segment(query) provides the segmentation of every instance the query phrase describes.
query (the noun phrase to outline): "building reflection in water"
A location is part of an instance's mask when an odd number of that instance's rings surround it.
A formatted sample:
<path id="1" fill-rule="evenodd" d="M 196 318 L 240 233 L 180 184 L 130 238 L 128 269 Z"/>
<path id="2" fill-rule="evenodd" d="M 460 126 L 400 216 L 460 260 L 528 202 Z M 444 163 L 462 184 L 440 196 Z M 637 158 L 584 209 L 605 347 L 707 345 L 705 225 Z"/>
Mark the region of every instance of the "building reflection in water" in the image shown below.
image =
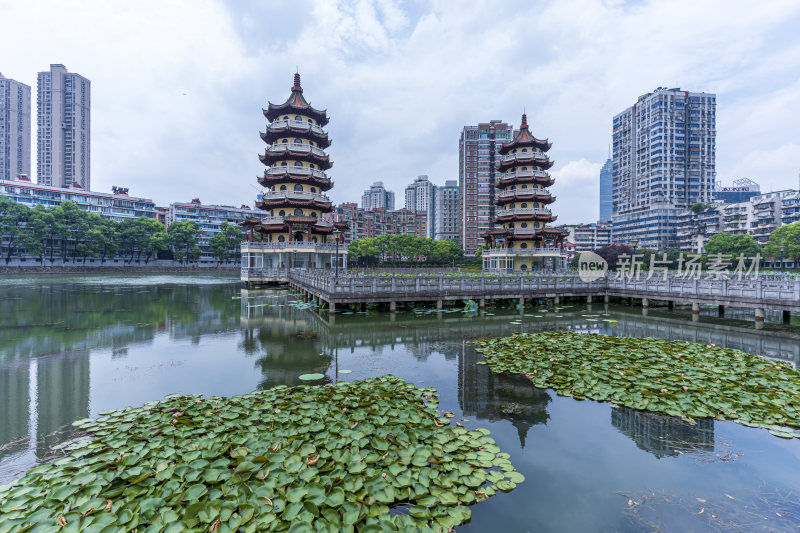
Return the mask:
<path id="1" fill-rule="evenodd" d="M 258 388 L 265 389 L 281 385 L 296 385 L 300 375 L 308 373 L 326 373 L 331 366 L 333 349 L 328 326 L 310 309 L 300 309 L 287 303 L 286 291 L 250 291 L 243 290 L 242 295 L 240 324 L 243 331 L 242 347 L 247 355 L 257 355 L 256 364 L 264 377 Z"/>
<path id="2" fill-rule="evenodd" d="M 658 458 L 678 455 L 684 453 L 695 453 L 714 452 L 714 421 L 710 419 L 697 419 L 695 425 L 685 421 L 680 418 L 639 411 L 624 407 L 612 407 L 611 416 L 611 425 L 633 440 L 640 449 L 651 453 Z"/>
<path id="3" fill-rule="evenodd" d="M 78 432 L 70 425 L 76 420 L 89 417 L 90 360 L 88 351 L 76 351 L 54 355 L 38 361 L 36 378 L 37 386 L 36 394 L 37 408 L 37 431 L 36 454 L 39 459 L 46 454 L 52 445 L 63 441 L 71 435 Z"/>
<path id="4" fill-rule="evenodd" d="M 458 390 L 458 400 L 464 415 L 492 421 L 503 419 L 510 421 L 517 430 L 520 441 L 520 446 L 524 448 L 528 430 L 535 424 L 546 424 L 549 418 L 546 408 L 552 398 L 546 392 L 533 386 L 529 379 L 521 375 L 505 374 L 495 374 L 485 365 L 478 365 L 479 356 L 472 345 L 464 343 L 459 351 Z"/>

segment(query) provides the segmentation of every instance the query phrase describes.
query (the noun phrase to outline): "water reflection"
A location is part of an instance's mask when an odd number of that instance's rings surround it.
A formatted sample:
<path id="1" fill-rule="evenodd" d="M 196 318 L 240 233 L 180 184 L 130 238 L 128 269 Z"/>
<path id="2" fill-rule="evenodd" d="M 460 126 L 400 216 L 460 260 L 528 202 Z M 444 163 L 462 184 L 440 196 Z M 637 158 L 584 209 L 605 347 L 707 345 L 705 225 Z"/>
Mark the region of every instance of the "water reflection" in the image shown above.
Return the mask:
<path id="1" fill-rule="evenodd" d="M 639 411 L 624 407 L 611 407 L 611 424 L 623 434 L 631 438 L 639 448 L 652 454 L 658 458 L 673 456 L 686 453 L 701 453 L 714 451 L 714 421 L 710 419 L 698 419 L 694 425 L 679 418 Z"/>

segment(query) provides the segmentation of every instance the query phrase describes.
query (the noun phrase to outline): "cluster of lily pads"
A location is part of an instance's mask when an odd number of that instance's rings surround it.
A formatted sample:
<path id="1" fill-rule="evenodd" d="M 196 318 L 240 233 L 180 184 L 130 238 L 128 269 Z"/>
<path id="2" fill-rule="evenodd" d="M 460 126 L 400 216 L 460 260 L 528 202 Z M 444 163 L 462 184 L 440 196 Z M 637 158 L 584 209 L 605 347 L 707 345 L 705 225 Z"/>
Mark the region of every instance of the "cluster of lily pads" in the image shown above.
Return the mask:
<path id="1" fill-rule="evenodd" d="M 105 412 L 96 420 L 85 419 L 75 423 L 92 437 L 70 446 L 70 456 L 31 468 L 24 477 L 0 488 L 0 531 L 160 531 L 360 531 L 443 531 L 469 520 L 469 505 L 487 498 L 497 490 L 508 491 L 524 479 L 484 429 L 467 430 L 439 413 L 434 388 L 419 388 L 392 375 L 327 386 L 280 387 L 231 398 L 174 395 L 139 407 Z"/>
<path id="2" fill-rule="evenodd" d="M 606 335 L 565 332 L 545 332 L 476 341 L 478 351 L 483 353 L 492 372 L 522 373 L 538 387 L 554 389 L 558 394 L 583 399 L 612 402 L 621 406 L 690 419 L 701 418 L 731 419 L 745 426 L 767 428 L 774 435 L 785 438 L 800 437 L 800 433 L 792 428 L 800 428 L 800 374 L 788 364 L 726 348 L 664 339 L 615 337 Z"/>

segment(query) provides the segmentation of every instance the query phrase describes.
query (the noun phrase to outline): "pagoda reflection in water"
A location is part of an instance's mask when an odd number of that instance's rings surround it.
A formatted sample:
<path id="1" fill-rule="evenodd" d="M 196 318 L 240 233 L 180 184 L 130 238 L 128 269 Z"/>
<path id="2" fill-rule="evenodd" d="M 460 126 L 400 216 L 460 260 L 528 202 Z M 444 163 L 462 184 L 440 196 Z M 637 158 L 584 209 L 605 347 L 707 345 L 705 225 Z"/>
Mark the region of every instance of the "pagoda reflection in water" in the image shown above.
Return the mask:
<path id="1" fill-rule="evenodd" d="M 495 374 L 485 365 L 478 365 L 479 356 L 472 345 L 465 342 L 459 349 L 459 380 L 458 397 L 460 406 L 465 416 L 474 416 L 492 421 L 503 419 L 508 420 L 517 430 L 520 441 L 520 446 L 524 448 L 528 431 L 533 425 L 546 424 L 549 418 L 546 408 L 551 398 L 545 391 L 537 388 L 525 376 L 509 374 Z"/>
<path id="2" fill-rule="evenodd" d="M 697 419 L 694 425 L 680 418 L 639 411 L 624 407 L 612 407 L 611 416 L 612 426 L 616 428 L 623 434 L 631 438 L 640 449 L 651 453 L 658 458 L 678 455 L 684 453 L 693 453 L 714 452 L 714 421 L 710 419 Z"/>

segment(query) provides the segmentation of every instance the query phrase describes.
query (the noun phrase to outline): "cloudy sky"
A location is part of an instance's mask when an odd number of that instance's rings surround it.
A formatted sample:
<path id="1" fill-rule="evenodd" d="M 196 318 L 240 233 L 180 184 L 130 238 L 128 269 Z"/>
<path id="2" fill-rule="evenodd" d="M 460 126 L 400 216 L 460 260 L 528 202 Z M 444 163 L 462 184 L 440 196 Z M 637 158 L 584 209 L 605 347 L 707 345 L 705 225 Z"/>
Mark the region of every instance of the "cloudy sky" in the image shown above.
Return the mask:
<path id="1" fill-rule="evenodd" d="M 525 107 L 535 135 L 551 139 L 559 222 L 589 222 L 598 218 L 598 173 L 607 155 L 613 116 L 659 85 L 717 93 L 718 181 L 749 177 L 761 183 L 763 191 L 797 187 L 800 161 L 800 4 L 797 0 L 543 1 L 433 1 L 355 0 L 350 2 L 234 0 L 36 1 L 0 0 L 0 73 L 36 88 L 36 72 L 58 62 L 92 81 L 92 182 L 94 190 L 107 191 L 113 185 L 130 186 L 131 194 L 152 198 L 161 205 L 198 197 L 205 203 L 251 204 L 257 191 L 256 176 L 264 171 L 256 155 L 265 148 L 258 134 L 266 127 L 261 107 L 286 100 L 296 67 L 300 71 L 306 96 L 315 107 L 329 110 L 334 202 L 359 201 L 362 190 L 380 179 L 401 198 L 406 184 L 425 173 L 437 184 L 458 177 L 458 139 L 462 126 L 499 118 L 517 125 Z"/>

